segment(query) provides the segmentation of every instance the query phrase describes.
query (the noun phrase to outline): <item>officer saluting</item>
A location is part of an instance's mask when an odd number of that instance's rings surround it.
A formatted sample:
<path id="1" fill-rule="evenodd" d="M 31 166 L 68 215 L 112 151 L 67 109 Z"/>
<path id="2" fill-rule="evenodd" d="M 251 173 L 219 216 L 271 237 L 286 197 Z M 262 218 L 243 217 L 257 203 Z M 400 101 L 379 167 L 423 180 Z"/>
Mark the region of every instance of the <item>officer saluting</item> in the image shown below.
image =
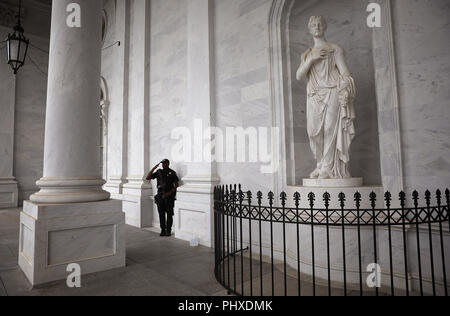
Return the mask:
<path id="1" fill-rule="evenodd" d="M 179 179 L 175 171 L 169 168 L 170 164 L 170 160 L 166 159 L 155 166 L 149 173 L 146 179 L 151 180 L 157 179 L 157 184 L 158 192 L 155 197 L 155 201 L 158 207 L 158 211 L 160 219 L 161 232 L 160 236 L 171 236 L 171 232 L 173 223 L 174 210 L 174 206 L 176 198 L 176 194 L 179 182 Z M 161 164 L 163 168 L 155 172 Z M 166 218 L 166 213 L 167 215 L 167 221 Z"/>

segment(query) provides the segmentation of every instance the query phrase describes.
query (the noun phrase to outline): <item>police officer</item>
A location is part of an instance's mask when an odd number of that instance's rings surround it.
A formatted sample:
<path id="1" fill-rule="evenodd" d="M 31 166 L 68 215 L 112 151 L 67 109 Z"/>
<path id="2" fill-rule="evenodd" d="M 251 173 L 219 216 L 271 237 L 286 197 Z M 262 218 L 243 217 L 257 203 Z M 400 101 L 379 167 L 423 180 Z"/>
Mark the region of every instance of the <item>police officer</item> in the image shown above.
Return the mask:
<path id="1" fill-rule="evenodd" d="M 155 201 L 158 207 L 158 211 L 160 219 L 161 232 L 160 236 L 171 236 L 171 232 L 173 223 L 174 209 L 174 205 L 176 198 L 176 194 L 179 182 L 179 179 L 175 171 L 169 168 L 171 163 L 168 159 L 164 159 L 151 170 L 147 176 L 146 180 L 152 180 L 157 179 L 157 184 L 158 192 L 155 197 Z M 163 168 L 155 172 L 161 164 Z"/>

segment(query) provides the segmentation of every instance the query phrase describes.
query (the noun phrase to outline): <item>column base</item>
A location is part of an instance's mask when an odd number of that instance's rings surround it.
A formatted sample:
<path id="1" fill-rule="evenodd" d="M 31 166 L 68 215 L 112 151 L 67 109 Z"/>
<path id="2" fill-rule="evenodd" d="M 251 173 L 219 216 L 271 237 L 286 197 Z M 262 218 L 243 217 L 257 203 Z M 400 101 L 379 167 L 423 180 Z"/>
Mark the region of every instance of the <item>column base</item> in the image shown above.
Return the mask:
<path id="1" fill-rule="evenodd" d="M 80 264 L 82 275 L 118 268 L 125 267 L 125 217 L 122 211 L 121 201 L 110 200 L 101 202 L 53 205 L 45 204 L 36 204 L 26 200 L 20 220 L 19 266 L 33 286 L 39 285 L 67 278 L 71 272 L 67 272 L 67 266 L 72 263 Z"/>
<path id="2" fill-rule="evenodd" d="M 18 205 L 18 185 L 14 178 L 0 178 L 0 209 L 5 208 L 16 208 Z"/>
<path id="3" fill-rule="evenodd" d="M 122 194 L 116 197 L 117 198 L 123 200 L 123 210 L 126 215 L 126 224 L 134 227 L 141 228 L 151 227 L 153 218 L 153 201 L 151 200 L 152 190 L 152 186 L 141 179 L 133 179 L 129 178 L 128 183 L 124 184 Z"/>
<path id="4" fill-rule="evenodd" d="M 213 247 L 214 241 L 213 237 L 214 205 L 214 186 L 219 183 L 219 178 L 209 176 L 186 176 L 183 180 L 184 185 L 178 189 L 177 201 L 175 207 L 175 216 L 174 220 L 175 228 L 175 238 L 183 240 L 190 241 L 194 238 L 199 238 L 201 245 L 208 247 Z"/>
<path id="5" fill-rule="evenodd" d="M 109 192 L 110 192 L 111 195 L 118 195 L 123 193 L 123 186 L 127 183 L 126 179 L 119 176 L 110 176 L 108 180 L 104 186 L 104 189 Z"/>
<path id="6" fill-rule="evenodd" d="M 30 200 L 35 203 L 46 204 L 86 203 L 109 200 L 110 196 L 110 193 L 103 190 L 102 186 L 106 183 L 103 179 L 79 178 L 43 178 L 37 182 L 37 185 L 41 190 L 30 197 Z"/>

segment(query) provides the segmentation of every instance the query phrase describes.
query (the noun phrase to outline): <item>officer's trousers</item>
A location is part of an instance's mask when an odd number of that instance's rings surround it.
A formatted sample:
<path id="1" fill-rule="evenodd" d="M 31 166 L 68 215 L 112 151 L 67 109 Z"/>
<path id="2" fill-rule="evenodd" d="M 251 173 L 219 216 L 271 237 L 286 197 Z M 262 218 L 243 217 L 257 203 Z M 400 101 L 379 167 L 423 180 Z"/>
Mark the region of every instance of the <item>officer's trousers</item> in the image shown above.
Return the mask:
<path id="1" fill-rule="evenodd" d="M 161 199 L 158 204 L 158 211 L 160 220 L 160 224 L 161 230 L 166 231 L 171 231 L 172 229 L 173 224 L 174 208 L 174 200 L 170 199 Z"/>

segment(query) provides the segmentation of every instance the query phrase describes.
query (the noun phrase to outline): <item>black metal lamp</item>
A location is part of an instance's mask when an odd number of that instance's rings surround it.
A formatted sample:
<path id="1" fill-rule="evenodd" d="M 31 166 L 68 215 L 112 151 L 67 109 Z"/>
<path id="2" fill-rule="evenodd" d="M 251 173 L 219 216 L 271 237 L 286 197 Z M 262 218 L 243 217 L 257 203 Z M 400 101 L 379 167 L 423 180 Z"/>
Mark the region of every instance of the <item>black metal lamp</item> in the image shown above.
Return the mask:
<path id="1" fill-rule="evenodd" d="M 17 74 L 18 70 L 24 65 L 28 50 L 29 41 L 24 35 L 24 30 L 21 24 L 21 0 L 19 0 L 19 11 L 17 24 L 14 28 L 14 32 L 8 35 L 8 37 L 6 41 L 7 45 L 7 53 L 8 63 L 12 68 L 15 74 Z"/>

